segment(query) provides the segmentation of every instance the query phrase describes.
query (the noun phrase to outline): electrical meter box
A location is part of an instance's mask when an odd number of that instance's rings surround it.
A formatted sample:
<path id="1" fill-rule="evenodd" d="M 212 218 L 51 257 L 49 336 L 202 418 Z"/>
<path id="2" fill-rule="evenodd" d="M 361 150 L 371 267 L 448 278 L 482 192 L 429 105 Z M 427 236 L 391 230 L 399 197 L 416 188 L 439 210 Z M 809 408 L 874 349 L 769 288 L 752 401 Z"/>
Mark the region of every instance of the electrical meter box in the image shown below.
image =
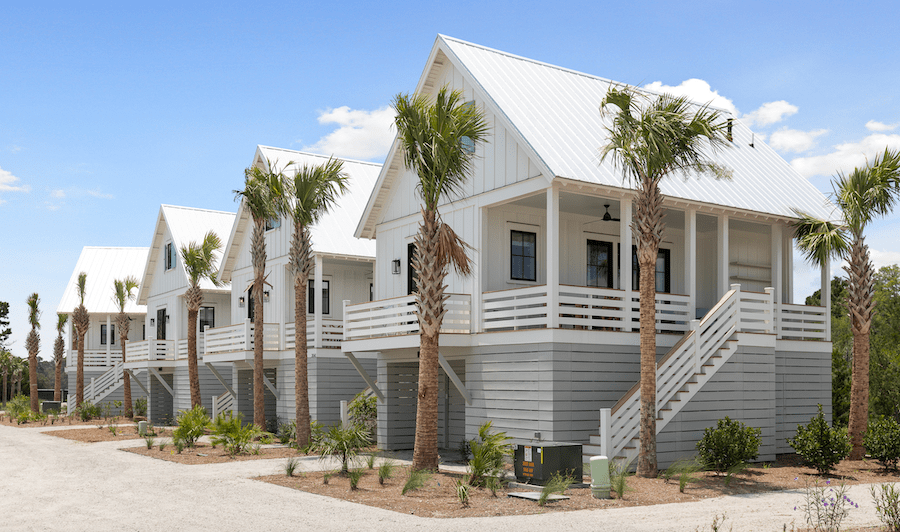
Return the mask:
<path id="1" fill-rule="evenodd" d="M 577 484 L 582 482 L 583 468 L 582 445 L 578 444 L 540 442 L 533 445 L 516 445 L 514 452 L 514 463 L 516 481 L 544 485 L 554 474 L 573 475 Z"/>

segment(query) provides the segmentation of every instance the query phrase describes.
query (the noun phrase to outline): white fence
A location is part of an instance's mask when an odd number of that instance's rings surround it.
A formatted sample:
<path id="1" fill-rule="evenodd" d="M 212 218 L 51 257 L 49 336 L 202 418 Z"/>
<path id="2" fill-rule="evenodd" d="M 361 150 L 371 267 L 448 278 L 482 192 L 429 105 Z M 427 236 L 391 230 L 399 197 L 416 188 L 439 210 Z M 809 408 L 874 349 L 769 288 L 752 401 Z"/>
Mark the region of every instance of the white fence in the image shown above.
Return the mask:
<path id="1" fill-rule="evenodd" d="M 166 340 L 158 340 L 152 339 L 142 341 L 128 342 L 126 345 L 126 361 L 129 362 L 175 360 L 174 341 Z"/>
<path id="2" fill-rule="evenodd" d="M 122 361 L 122 354 L 121 349 L 117 348 L 109 351 L 103 350 L 84 350 L 84 367 L 112 367 L 117 363 Z M 73 368 L 77 367 L 77 362 L 78 354 L 76 349 L 71 349 L 68 354 L 67 359 L 67 367 Z"/>

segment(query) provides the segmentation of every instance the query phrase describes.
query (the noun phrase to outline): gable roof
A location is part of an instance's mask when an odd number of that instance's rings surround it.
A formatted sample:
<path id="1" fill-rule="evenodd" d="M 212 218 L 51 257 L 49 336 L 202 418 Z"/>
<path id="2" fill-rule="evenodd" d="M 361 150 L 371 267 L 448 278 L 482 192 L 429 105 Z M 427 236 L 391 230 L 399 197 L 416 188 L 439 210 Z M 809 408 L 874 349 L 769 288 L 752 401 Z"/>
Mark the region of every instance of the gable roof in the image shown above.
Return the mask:
<path id="1" fill-rule="evenodd" d="M 113 284 L 115 279 L 123 279 L 130 276 L 140 279 L 149 249 L 133 247 L 84 247 L 80 255 L 57 309 L 57 313 L 72 313 L 79 303 L 76 290 L 78 276 L 82 272 L 87 273 L 85 299 L 84 303 L 89 313 L 118 313 L 118 309 L 113 300 L 114 289 Z M 146 306 L 133 301 L 127 301 L 125 309 L 125 313 L 146 313 Z"/>
<path id="2" fill-rule="evenodd" d="M 343 161 L 343 169 L 349 176 L 349 189 L 311 230 L 313 252 L 317 254 L 347 257 L 374 261 L 376 245 L 372 241 L 355 238 L 352 233 L 354 225 L 361 215 L 381 169 L 381 164 L 335 157 Z M 268 163 L 279 169 L 284 169 L 289 162 L 296 163 L 283 171 L 286 176 L 293 177 L 298 169 L 305 165 L 319 165 L 329 160 L 328 156 L 259 145 L 252 164 L 268 171 Z M 249 213 L 241 202 L 225 251 L 219 277 L 229 282 L 246 236 L 252 227 Z"/>
<path id="3" fill-rule="evenodd" d="M 180 248 L 192 242 L 200 243 L 208 231 L 214 231 L 223 242 L 230 233 L 235 217 L 235 213 L 195 208 L 167 205 L 161 205 L 138 294 L 138 302 L 146 304 L 152 285 L 157 262 L 162 259 L 164 252 L 166 229 L 171 234 L 173 243 L 178 254 L 176 268 L 184 277 L 186 283 L 190 283 L 180 256 Z M 210 281 L 203 279 L 199 286 L 204 290 L 215 290 L 228 291 L 230 286 L 215 287 Z M 221 249 L 215 256 L 213 269 L 218 270 L 222 255 Z"/>
<path id="4" fill-rule="evenodd" d="M 613 81 L 499 51 L 438 34 L 426 68 L 419 81 L 417 92 L 436 90 L 434 84 L 445 61 L 449 61 L 458 69 L 524 149 L 534 152 L 537 163 L 548 170 L 550 178 L 561 178 L 621 189 L 631 189 L 609 157 L 601 163 L 599 150 L 607 141 L 606 127 L 612 120 L 600 117 L 599 105 Z M 732 180 L 716 180 L 709 176 L 670 175 L 660 185 L 664 196 L 786 218 L 795 218 L 792 206 L 826 219 L 833 217 L 833 207 L 823 194 L 804 178 L 739 120 L 735 119 L 731 146 L 713 155 L 714 159 L 732 170 Z M 390 170 L 403 169 L 395 139 L 377 188 L 357 229 L 357 235 L 371 238 L 381 205 L 386 199 L 385 191 L 391 187 Z"/>

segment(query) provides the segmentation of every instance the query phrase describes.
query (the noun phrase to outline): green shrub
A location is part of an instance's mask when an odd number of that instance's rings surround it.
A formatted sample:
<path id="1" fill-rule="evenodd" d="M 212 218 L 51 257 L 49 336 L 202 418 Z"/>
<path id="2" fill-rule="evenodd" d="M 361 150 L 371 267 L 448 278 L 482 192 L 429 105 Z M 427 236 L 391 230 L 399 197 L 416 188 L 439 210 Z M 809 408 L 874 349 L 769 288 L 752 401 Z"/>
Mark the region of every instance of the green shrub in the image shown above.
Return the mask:
<path id="1" fill-rule="evenodd" d="M 242 423 L 243 415 L 239 413 L 236 417 L 229 413 L 220 413 L 213 425 L 212 432 L 213 436 L 211 440 L 214 445 L 222 444 L 224 448 L 231 456 L 252 451 L 252 445 L 253 439 L 261 433 L 258 427 L 254 424 L 250 423 L 246 425 Z"/>
<path id="2" fill-rule="evenodd" d="M 365 469 L 358 469 L 356 470 L 351 470 L 347 472 L 349 478 L 351 490 L 357 490 L 359 481 L 365 474 Z"/>
<path id="3" fill-rule="evenodd" d="M 173 431 L 173 436 L 181 440 L 188 447 L 195 447 L 197 440 L 204 435 L 210 424 L 210 420 L 204 407 L 198 405 L 190 410 L 184 411 L 180 411 L 177 419 L 178 427 Z"/>
<path id="4" fill-rule="evenodd" d="M 625 493 L 632 489 L 627 486 L 627 478 L 629 475 L 628 471 L 632 462 L 625 462 L 621 460 L 609 460 L 609 473 L 611 485 L 611 489 L 616 492 L 618 499 L 624 499 Z"/>
<path id="5" fill-rule="evenodd" d="M 498 477 L 503 473 L 504 457 L 512 455 L 512 446 L 507 443 L 511 438 L 507 437 L 505 432 L 491 432 L 492 422 L 488 420 L 479 427 L 478 439 L 469 440 L 469 445 L 472 457 L 469 461 L 469 472 L 470 476 L 468 484 L 472 486 L 484 486 L 486 477 Z"/>
<path id="6" fill-rule="evenodd" d="M 396 464 L 393 460 L 389 459 L 384 459 L 379 469 L 379 484 L 383 485 L 385 480 L 390 479 L 393 475 L 394 471 L 396 468 Z"/>
<path id="7" fill-rule="evenodd" d="M 76 414 L 81 421 L 89 421 L 93 419 L 101 418 L 102 410 L 100 405 L 95 405 L 88 401 L 83 401 L 76 409 Z"/>
<path id="8" fill-rule="evenodd" d="M 147 397 L 142 397 L 133 402 L 133 410 L 134 416 L 146 417 L 147 413 Z"/>
<path id="9" fill-rule="evenodd" d="M 290 457 L 286 463 L 284 467 L 285 475 L 289 477 L 293 477 L 300 463 L 298 457 Z"/>
<path id="10" fill-rule="evenodd" d="M 549 499 L 550 495 L 556 493 L 563 494 L 574 482 L 574 477 L 571 472 L 567 472 L 564 474 L 557 472 L 552 475 L 543 488 L 539 497 L 538 502 L 540 506 L 544 506 Z"/>
<path id="11" fill-rule="evenodd" d="M 732 420 L 727 416 L 723 419 L 718 420 L 716 428 L 711 427 L 704 430 L 704 435 L 696 445 L 702 462 L 709 468 L 719 473 L 724 473 L 744 462 L 756 459 L 759 451 L 761 428 L 746 427 L 742 422 Z"/>
<path id="12" fill-rule="evenodd" d="M 341 461 L 341 472 L 346 475 L 349 471 L 349 462 L 357 456 L 360 450 L 370 444 L 369 433 L 364 427 L 352 424 L 348 427 L 337 425 L 333 426 L 323 437 L 316 440 L 311 440 L 311 449 L 315 454 L 320 454 L 321 458 L 332 457 Z"/>
<path id="13" fill-rule="evenodd" d="M 867 431 L 864 436 L 863 442 L 866 450 L 869 455 L 883 464 L 885 468 L 892 469 L 896 469 L 900 458 L 900 425 L 894 419 L 881 417 L 882 418 L 869 422 Z"/>
<path id="14" fill-rule="evenodd" d="M 18 395 L 6 404 L 6 411 L 9 416 L 19 424 L 29 421 L 31 419 L 30 398 L 24 395 Z"/>
<path id="15" fill-rule="evenodd" d="M 359 392 L 348 405 L 348 412 L 351 423 L 365 427 L 371 436 L 375 434 L 377 423 L 377 401 L 375 395 L 367 396 L 363 392 Z"/>
<path id="16" fill-rule="evenodd" d="M 314 420 L 310 424 L 310 439 L 307 445 L 300 449 L 303 453 L 309 454 L 312 452 L 325 436 L 326 432 L 322 424 Z"/>
<path id="17" fill-rule="evenodd" d="M 470 490 L 470 485 L 462 481 L 462 479 L 456 479 L 456 492 L 458 499 L 463 506 L 464 507 L 468 507 L 470 498 L 469 494 Z"/>
<path id="18" fill-rule="evenodd" d="M 424 486 L 424 484 L 431 478 L 431 473 L 426 470 L 416 470 L 410 469 L 408 475 L 407 479 L 401 491 L 401 495 L 406 495 L 408 492 L 417 490 Z"/>
<path id="19" fill-rule="evenodd" d="M 292 422 L 279 424 L 277 435 L 279 442 L 284 445 L 288 445 L 292 442 L 296 440 L 296 421 L 290 421 Z"/>
<path id="20" fill-rule="evenodd" d="M 900 489 L 891 484 L 883 484 L 878 486 L 870 486 L 870 490 L 879 518 L 886 527 L 889 532 L 900 532 Z"/>
<path id="21" fill-rule="evenodd" d="M 155 440 L 156 439 L 149 435 L 145 437 L 145 441 L 147 449 L 149 450 L 153 447 Z"/>
<path id="22" fill-rule="evenodd" d="M 848 456 L 852 446 L 845 428 L 831 428 L 825 420 L 821 404 L 818 407 L 818 414 L 811 419 L 807 426 L 798 425 L 796 437 L 787 439 L 790 446 L 804 459 L 805 463 L 823 473 L 830 471 L 835 465 Z"/>
<path id="23" fill-rule="evenodd" d="M 699 480 L 695 475 L 704 469 L 704 465 L 697 457 L 687 460 L 679 460 L 673 463 L 662 475 L 666 481 L 673 477 L 677 477 L 679 486 L 679 492 L 683 493 L 688 484 Z"/>

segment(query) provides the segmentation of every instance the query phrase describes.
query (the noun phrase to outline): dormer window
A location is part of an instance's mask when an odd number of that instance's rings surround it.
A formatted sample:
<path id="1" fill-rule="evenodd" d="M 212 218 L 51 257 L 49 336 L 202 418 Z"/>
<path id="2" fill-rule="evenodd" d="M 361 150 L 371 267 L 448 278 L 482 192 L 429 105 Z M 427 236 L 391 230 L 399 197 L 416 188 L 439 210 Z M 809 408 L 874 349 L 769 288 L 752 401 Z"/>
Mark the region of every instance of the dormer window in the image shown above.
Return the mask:
<path id="1" fill-rule="evenodd" d="M 167 271 L 172 269 L 175 267 L 176 257 L 176 253 L 175 248 L 172 242 L 170 242 L 165 245 L 165 270 Z"/>
<path id="2" fill-rule="evenodd" d="M 460 139 L 463 150 L 470 154 L 475 152 L 475 144 L 474 140 L 467 136 L 464 136 Z M 474 101 L 468 101 L 461 105 L 467 107 L 474 107 Z"/>

